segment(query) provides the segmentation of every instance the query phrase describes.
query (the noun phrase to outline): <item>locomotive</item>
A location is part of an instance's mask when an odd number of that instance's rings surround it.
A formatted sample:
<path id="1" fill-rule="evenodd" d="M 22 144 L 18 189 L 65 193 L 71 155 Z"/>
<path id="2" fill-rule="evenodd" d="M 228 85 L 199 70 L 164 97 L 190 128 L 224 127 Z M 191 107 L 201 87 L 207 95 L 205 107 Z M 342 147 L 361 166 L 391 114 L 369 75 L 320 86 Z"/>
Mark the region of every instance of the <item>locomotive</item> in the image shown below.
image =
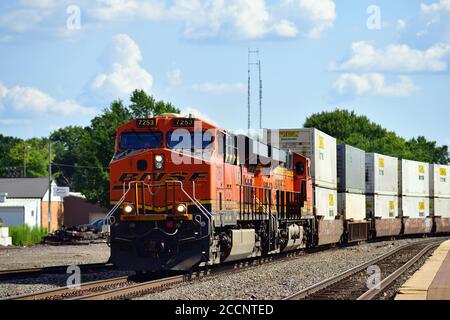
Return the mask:
<path id="1" fill-rule="evenodd" d="M 273 147 L 246 135 L 233 134 L 207 121 L 190 116 L 185 118 L 175 114 L 164 114 L 153 118 L 136 119 L 118 128 L 114 156 L 110 165 L 110 191 L 113 208 L 110 215 L 110 234 L 111 260 L 118 268 L 142 272 L 162 270 L 189 270 L 196 266 L 214 265 L 256 257 L 260 257 L 315 246 L 318 242 L 318 223 L 313 213 L 312 185 L 310 177 L 310 160 L 302 155 Z"/>

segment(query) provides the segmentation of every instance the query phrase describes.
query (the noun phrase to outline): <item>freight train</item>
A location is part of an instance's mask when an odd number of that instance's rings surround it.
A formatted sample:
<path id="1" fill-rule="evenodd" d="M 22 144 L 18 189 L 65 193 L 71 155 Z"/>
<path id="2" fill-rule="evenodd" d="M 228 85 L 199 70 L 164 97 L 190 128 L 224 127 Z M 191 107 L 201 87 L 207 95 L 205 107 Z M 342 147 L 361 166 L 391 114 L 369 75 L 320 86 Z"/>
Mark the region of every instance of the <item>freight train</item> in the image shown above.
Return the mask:
<path id="1" fill-rule="evenodd" d="M 209 122 L 192 116 L 184 117 L 174 114 L 165 114 L 151 118 L 134 120 L 118 128 L 114 155 L 110 165 L 110 191 L 113 208 L 107 217 L 110 225 L 111 260 L 118 268 L 142 272 L 164 270 L 189 270 L 197 266 L 210 266 L 257 257 L 261 257 L 329 244 L 364 240 L 389 235 L 401 235 L 409 218 L 381 219 L 373 213 L 358 212 L 359 218 L 345 211 L 345 201 L 339 201 L 344 210 L 336 210 L 336 173 L 336 145 L 326 143 L 326 135 L 317 130 L 307 130 L 308 143 L 300 142 L 307 149 L 294 152 L 289 149 L 259 142 L 259 139 L 226 131 Z M 435 219 L 431 219 L 432 226 L 427 232 L 436 232 Z"/>

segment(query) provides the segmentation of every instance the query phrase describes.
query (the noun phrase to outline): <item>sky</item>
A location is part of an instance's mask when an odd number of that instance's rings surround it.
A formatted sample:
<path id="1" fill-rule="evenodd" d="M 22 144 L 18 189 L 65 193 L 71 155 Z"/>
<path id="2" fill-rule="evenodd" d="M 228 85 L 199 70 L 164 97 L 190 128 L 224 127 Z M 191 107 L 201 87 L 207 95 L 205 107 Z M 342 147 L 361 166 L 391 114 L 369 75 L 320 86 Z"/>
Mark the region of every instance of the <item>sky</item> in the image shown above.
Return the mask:
<path id="1" fill-rule="evenodd" d="M 21 137 L 48 136 L 50 132 L 68 125 L 88 125 L 91 119 L 117 98 L 127 102 L 133 89 L 142 89 L 160 99 L 172 102 L 186 114 L 191 113 L 213 121 L 225 129 L 235 130 L 247 128 L 247 69 L 248 49 L 259 49 L 262 68 L 263 90 L 263 126 L 270 128 L 300 128 L 308 115 L 338 107 L 355 111 L 408 139 L 420 135 L 443 144 L 450 144 L 450 73 L 450 0 L 281 0 L 277 1 L 267 0 L 95 0 L 5 0 L 0 2 L 0 134 Z M 257 69 L 252 65 L 251 97 L 252 127 L 258 127 L 258 85 Z"/>

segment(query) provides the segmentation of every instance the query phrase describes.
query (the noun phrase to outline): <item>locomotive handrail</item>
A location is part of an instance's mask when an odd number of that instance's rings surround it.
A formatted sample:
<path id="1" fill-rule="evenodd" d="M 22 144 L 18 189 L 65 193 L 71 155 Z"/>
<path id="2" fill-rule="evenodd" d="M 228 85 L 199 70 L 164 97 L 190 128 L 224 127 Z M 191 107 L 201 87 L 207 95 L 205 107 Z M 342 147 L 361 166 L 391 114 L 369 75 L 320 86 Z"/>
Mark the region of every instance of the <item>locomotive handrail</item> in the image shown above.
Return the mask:
<path id="1" fill-rule="evenodd" d="M 191 197 L 185 190 L 181 181 L 172 181 L 180 184 L 180 187 L 183 192 L 199 209 L 201 213 L 205 216 L 208 221 L 209 226 L 208 231 L 208 235 L 206 236 L 210 236 L 211 232 L 211 224 L 212 220 L 211 219 L 211 215 L 201 204 L 198 200 Z"/>
<path id="2" fill-rule="evenodd" d="M 114 206 L 108 213 L 105 217 L 104 220 L 108 223 L 106 224 L 111 225 L 110 220 L 110 219 L 119 206 L 124 202 L 126 196 L 131 189 L 131 183 L 129 183 L 128 189 L 125 193 L 125 184 L 124 182 L 123 187 L 124 193 L 117 203 Z"/>

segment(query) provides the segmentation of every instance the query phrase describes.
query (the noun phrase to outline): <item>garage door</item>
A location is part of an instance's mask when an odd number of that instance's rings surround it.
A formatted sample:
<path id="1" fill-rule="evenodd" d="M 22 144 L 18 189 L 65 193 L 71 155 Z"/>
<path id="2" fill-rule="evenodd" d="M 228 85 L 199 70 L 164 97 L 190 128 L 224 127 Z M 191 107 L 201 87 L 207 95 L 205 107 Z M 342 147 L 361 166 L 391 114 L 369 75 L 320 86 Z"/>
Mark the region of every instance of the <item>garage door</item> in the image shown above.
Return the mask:
<path id="1" fill-rule="evenodd" d="M 19 225 L 24 224 L 24 208 L 22 207 L 10 208 L 0 207 L 0 218 L 3 222 L 5 224 L 10 227 L 11 226 Z"/>

